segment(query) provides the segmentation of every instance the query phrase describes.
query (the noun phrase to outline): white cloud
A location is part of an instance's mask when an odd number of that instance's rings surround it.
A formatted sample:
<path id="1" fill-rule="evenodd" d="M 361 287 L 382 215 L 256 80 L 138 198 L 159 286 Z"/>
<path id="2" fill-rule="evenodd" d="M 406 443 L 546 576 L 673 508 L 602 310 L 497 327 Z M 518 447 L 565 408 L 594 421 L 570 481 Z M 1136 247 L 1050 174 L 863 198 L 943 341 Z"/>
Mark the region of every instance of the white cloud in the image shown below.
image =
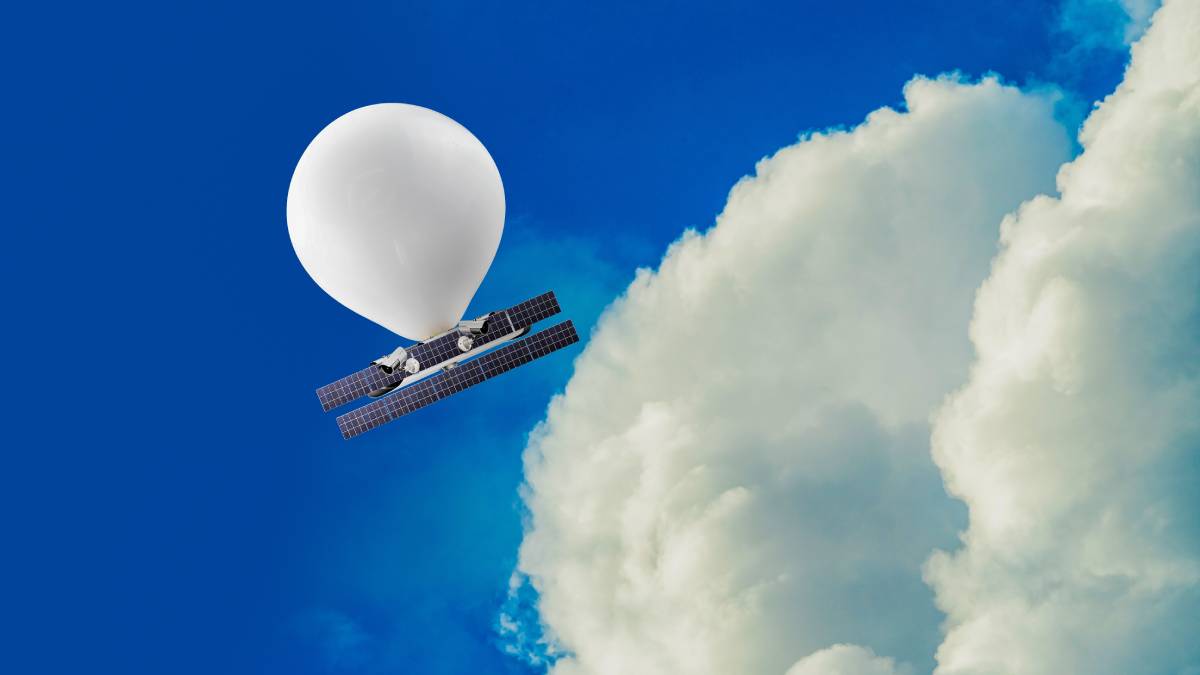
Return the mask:
<path id="1" fill-rule="evenodd" d="M 853 132 L 813 136 L 760 164 L 757 177 L 739 183 L 715 229 L 677 242 L 657 273 L 645 272 L 606 316 L 526 454 L 531 522 L 519 565 L 540 591 L 540 614 L 559 653 L 554 673 L 752 673 L 894 675 L 921 669 L 937 632 L 913 567 L 954 528 L 955 515 L 928 466 L 925 415 L 965 377 L 970 352 L 962 338 L 972 289 L 985 274 L 999 214 L 1039 190 L 1066 147 L 1045 100 L 996 85 L 917 80 L 905 90 L 910 113 L 880 111 Z M 979 295 L 970 332 L 979 356 L 966 386 L 947 403 L 937 419 L 934 453 L 950 490 L 971 508 L 961 551 L 931 557 L 924 572 L 948 618 L 937 674 L 1200 673 L 1200 514 L 1194 488 L 1200 481 L 1200 40 L 1200 2 L 1177 0 L 1157 15 L 1118 92 L 1091 116 L 1080 137 L 1086 151 L 1058 176 L 1062 196 L 1034 198 L 1003 223 L 1003 250 Z"/>
<path id="2" fill-rule="evenodd" d="M 1082 133 L 1084 153 L 1059 174 L 1061 199 L 1034 199 L 1003 224 L 1004 250 L 979 295 L 971 334 L 979 356 L 968 385 L 948 403 L 935 424 L 934 452 L 950 490 L 970 506 L 970 523 L 961 552 L 934 556 L 927 575 L 948 618 L 948 636 L 939 651 L 939 675 L 1180 673 L 1200 670 L 1200 337 L 1200 1 L 1168 2 L 1134 52 L 1124 83 L 1088 121 Z"/>
<path id="3" fill-rule="evenodd" d="M 937 619 L 914 572 L 929 546 L 944 546 L 956 517 L 928 463 L 926 414 L 965 378 L 971 353 L 963 338 L 972 290 L 986 274 L 999 215 L 1029 195 L 1049 189 L 1046 178 L 1067 147 L 1044 99 L 996 85 L 917 80 L 905 90 L 910 113 L 878 112 L 853 132 L 813 136 L 760 164 L 757 177 L 738 184 L 714 230 L 677 242 L 657 273 L 645 272 L 606 316 L 526 454 L 531 522 L 519 565 L 537 587 L 555 673 L 754 673 L 888 675 L 928 670 Z M 1060 198 L 1038 196 L 1002 223 L 1004 248 L 978 298 L 970 335 L 979 354 L 965 386 L 937 417 L 934 451 L 948 488 L 971 508 L 961 551 L 931 557 L 924 572 L 947 616 L 937 675 L 1200 673 L 1200 397 L 1200 40 L 1200 2 L 1175 0 L 1157 15 L 1118 92 L 1091 116 L 1080 137 L 1086 152 L 1059 173 Z"/>
<path id="4" fill-rule="evenodd" d="M 929 454 L 928 415 L 966 377 L 972 351 L 965 332 L 974 290 L 986 275 L 1001 217 L 1034 194 L 1052 189 L 1055 169 L 1066 159 L 1070 143 L 1053 116 L 1051 95 L 1022 93 L 989 79 L 974 85 L 944 78 L 914 80 L 904 89 L 908 112 L 882 109 L 853 131 L 813 135 L 759 163 L 756 176 L 739 182 L 712 231 L 687 235 L 670 249 L 657 273 L 644 272 L 601 320 L 563 397 L 555 401 L 525 455 L 530 524 L 518 564 L 540 592 L 539 610 L 550 637 L 565 654 L 552 669 L 555 674 L 638 673 L 809 673 L 825 662 L 902 670 L 848 642 L 930 669 L 940 619 L 919 571 L 931 548 L 950 545 L 963 523 L 962 508 L 945 495 Z"/>
<path id="5" fill-rule="evenodd" d="M 841 644 L 816 652 L 789 668 L 785 675 L 910 675 L 912 671 L 909 667 L 896 665 L 893 659 L 878 657 L 869 650 L 858 646 Z"/>

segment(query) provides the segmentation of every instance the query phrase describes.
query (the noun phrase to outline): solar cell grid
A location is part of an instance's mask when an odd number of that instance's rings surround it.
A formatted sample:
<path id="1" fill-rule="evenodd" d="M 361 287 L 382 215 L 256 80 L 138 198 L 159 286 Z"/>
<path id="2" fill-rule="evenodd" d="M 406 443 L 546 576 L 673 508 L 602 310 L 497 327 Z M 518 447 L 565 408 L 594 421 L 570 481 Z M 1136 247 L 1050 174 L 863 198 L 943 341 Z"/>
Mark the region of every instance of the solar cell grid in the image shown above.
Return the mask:
<path id="1" fill-rule="evenodd" d="M 349 439 L 418 409 L 574 343 L 579 339 L 572 322 L 568 320 L 543 331 L 516 341 L 412 385 L 336 418 L 344 438 Z"/>
<path id="2" fill-rule="evenodd" d="M 410 374 L 399 368 L 389 375 L 373 365 L 317 389 L 318 399 L 326 412 L 364 396 L 370 392 L 388 387 L 400 382 Z M 524 328 L 561 311 L 553 292 L 548 292 L 491 315 L 486 332 L 474 338 L 475 346 L 481 346 L 507 334 L 513 329 Z M 409 351 L 411 357 L 416 359 L 424 367 L 440 363 L 459 354 L 457 346 L 458 333 L 452 332 L 434 340 L 412 346 Z"/>

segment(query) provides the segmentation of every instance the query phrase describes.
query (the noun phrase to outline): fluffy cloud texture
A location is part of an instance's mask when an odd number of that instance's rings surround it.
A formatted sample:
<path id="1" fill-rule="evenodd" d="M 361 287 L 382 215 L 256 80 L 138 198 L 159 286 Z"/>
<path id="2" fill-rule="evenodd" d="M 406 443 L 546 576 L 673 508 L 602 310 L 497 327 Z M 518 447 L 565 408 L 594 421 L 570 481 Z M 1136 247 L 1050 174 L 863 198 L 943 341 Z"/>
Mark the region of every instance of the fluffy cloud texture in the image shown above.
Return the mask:
<path id="1" fill-rule="evenodd" d="M 855 645 L 847 645 L 843 644 L 824 649 L 805 658 L 787 670 L 786 675 L 911 675 L 912 669 L 906 666 L 897 666 L 893 659 L 877 657 L 871 651 Z"/>
<path id="2" fill-rule="evenodd" d="M 927 575 L 948 618 L 949 632 L 938 653 L 938 674 L 1200 673 L 1200 339 L 1200 1 L 1168 2 L 1143 41 L 1136 45 L 1124 83 L 1088 120 L 1081 137 L 1085 151 L 1059 174 L 1060 198 L 1033 199 L 1002 224 L 1004 250 L 979 294 L 971 333 L 978 355 L 969 383 L 943 410 L 936 423 L 933 450 L 949 489 L 971 508 L 964 550 L 931 559 Z"/>
<path id="3" fill-rule="evenodd" d="M 1158 13 L 1119 91 L 1092 115 L 1082 133 L 1083 154 L 1052 180 L 1069 149 L 1047 94 L 1024 93 L 991 80 L 916 79 L 905 88 L 906 111 L 879 110 L 853 131 L 813 135 L 761 162 L 754 177 L 739 182 L 712 231 L 687 235 L 670 249 L 657 272 L 644 271 L 600 321 L 563 396 L 555 400 L 526 452 L 528 527 L 518 571 L 536 590 L 546 645 L 517 640 L 514 648 L 550 654 L 555 675 L 714 673 L 829 675 L 1112 673 L 1200 673 L 1200 666 L 1200 353 L 1200 1 L 1175 0 Z M 504 618 L 505 630 L 524 636 L 535 632 Z"/>
<path id="4" fill-rule="evenodd" d="M 737 184 L 713 230 L 688 234 L 671 248 L 656 274 L 644 271 L 598 325 L 562 398 L 556 400 L 525 455 L 530 524 L 518 564 L 540 593 L 539 608 L 549 639 L 564 654 L 551 669 L 558 675 L 593 673 L 747 673 L 822 672 L 834 661 L 849 672 L 890 671 L 894 666 L 863 648 L 929 669 L 940 637 L 932 593 L 922 580 L 920 567 L 934 547 L 952 547 L 966 513 L 946 495 L 929 453 L 929 414 L 967 375 L 972 352 L 966 332 L 974 294 L 996 252 L 997 223 L 1025 199 L 1053 188 L 1054 173 L 1070 152 L 1067 134 L 1052 118 L 1053 96 L 1024 93 L 990 79 L 974 84 L 944 78 L 912 80 L 905 90 L 906 112 L 880 109 L 854 130 L 813 135 L 759 163 L 755 176 Z"/>

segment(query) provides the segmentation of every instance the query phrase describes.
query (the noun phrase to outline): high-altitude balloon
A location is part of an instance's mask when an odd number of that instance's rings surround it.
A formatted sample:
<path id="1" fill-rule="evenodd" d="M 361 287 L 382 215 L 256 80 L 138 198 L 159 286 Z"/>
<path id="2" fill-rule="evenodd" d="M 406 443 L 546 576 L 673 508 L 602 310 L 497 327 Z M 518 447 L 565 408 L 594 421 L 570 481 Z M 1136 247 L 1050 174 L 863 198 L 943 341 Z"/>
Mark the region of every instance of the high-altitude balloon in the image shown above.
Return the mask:
<path id="1" fill-rule="evenodd" d="M 289 189 L 287 203 L 288 234 L 303 267 L 322 289 L 346 307 L 404 337 L 418 341 L 452 328 L 461 318 L 494 258 L 503 230 L 505 203 L 500 173 L 486 148 L 467 129 L 440 113 L 415 105 L 388 103 L 358 108 L 336 119 L 316 136 L 298 161 Z"/>

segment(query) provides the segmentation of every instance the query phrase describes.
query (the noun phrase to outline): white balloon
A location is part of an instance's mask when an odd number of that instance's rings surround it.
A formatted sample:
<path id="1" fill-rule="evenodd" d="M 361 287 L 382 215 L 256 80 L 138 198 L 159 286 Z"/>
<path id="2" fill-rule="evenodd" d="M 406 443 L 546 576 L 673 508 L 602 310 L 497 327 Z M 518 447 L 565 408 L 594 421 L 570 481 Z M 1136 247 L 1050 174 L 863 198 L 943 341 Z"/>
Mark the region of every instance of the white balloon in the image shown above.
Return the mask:
<path id="1" fill-rule="evenodd" d="M 451 328 L 460 320 L 493 259 L 502 234 L 505 209 L 503 186 L 495 163 L 482 143 L 457 122 L 432 110 L 408 104 L 386 103 L 358 108 L 336 119 L 315 137 L 298 162 L 287 195 L 288 234 L 303 267 L 323 290 L 346 307 L 404 337 L 419 341 Z"/>

